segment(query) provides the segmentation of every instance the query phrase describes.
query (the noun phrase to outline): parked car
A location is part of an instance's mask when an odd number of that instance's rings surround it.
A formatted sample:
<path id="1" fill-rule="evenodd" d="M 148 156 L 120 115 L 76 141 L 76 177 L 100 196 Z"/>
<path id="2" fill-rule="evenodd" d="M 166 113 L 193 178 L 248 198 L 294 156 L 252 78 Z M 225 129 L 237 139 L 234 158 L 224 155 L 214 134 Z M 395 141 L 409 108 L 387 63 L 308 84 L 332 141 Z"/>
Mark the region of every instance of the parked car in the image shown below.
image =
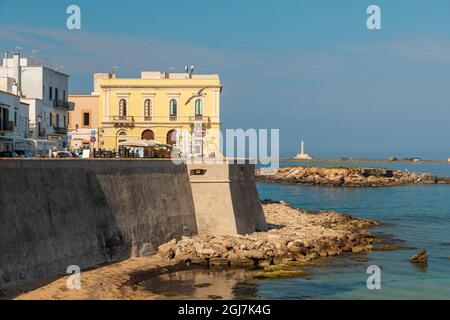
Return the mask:
<path id="1" fill-rule="evenodd" d="M 17 153 L 14 151 L 2 151 L 4 152 L 0 152 L 0 158 L 15 158 L 17 157 Z"/>
<path id="2" fill-rule="evenodd" d="M 33 158 L 35 157 L 35 153 L 33 151 L 29 150 L 15 150 L 15 152 L 19 158 Z"/>
<path id="3" fill-rule="evenodd" d="M 72 154 L 70 152 L 66 151 L 59 151 L 56 153 L 56 157 L 59 158 L 73 158 Z"/>

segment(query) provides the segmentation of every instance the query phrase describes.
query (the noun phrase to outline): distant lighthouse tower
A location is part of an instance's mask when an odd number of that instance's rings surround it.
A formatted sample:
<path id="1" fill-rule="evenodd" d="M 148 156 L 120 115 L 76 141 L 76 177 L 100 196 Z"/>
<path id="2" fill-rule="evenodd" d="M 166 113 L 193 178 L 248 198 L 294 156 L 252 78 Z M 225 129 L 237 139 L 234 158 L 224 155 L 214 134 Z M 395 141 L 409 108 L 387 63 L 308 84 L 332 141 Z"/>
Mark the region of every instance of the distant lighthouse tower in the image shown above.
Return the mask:
<path id="1" fill-rule="evenodd" d="M 304 152 L 305 150 L 304 146 L 304 142 L 302 139 L 300 150 L 301 148 L 300 154 L 299 154 L 294 158 L 297 160 L 312 160 L 312 157 Z"/>

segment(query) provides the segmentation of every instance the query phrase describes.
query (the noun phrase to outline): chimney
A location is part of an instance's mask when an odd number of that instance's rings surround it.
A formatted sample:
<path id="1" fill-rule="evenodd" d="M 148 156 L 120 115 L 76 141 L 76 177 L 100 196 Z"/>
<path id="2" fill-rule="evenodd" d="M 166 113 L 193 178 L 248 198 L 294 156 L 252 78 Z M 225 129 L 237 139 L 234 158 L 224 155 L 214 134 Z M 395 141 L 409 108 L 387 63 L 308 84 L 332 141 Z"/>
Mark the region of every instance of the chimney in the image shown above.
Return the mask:
<path id="1" fill-rule="evenodd" d="M 8 53 L 6 50 L 4 53 L 3 63 L 3 67 L 5 67 L 6 69 L 7 65 Z"/>
<path id="2" fill-rule="evenodd" d="M 16 81 L 17 89 L 17 95 L 21 96 L 21 75 L 20 54 L 19 52 L 15 52 L 13 56 L 13 66 L 12 64 L 13 72 L 13 76 Z"/>

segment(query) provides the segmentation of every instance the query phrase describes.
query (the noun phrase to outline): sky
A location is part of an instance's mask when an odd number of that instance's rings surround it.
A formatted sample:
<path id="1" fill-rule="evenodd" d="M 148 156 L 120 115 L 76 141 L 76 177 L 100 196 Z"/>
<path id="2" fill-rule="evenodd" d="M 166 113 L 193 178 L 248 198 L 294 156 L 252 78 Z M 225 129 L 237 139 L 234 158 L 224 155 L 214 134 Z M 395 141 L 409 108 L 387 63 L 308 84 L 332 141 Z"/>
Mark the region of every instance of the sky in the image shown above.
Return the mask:
<path id="1" fill-rule="evenodd" d="M 293 156 L 299 152 L 300 139 L 305 139 L 307 153 L 317 157 L 377 158 L 418 156 L 430 159 L 448 159 L 450 152 L 450 0 L 370 0 L 278 0 L 226 0 L 137 0 L 119 1 L 95 0 L 72 1 L 58 0 L 0 0 L 0 51 L 21 47 L 22 55 L 30 55 L 34 48 L 36 58 L 49 60 L 70 75 L 70 92 L 75 93 L 90 93 L 92 89 L 92 73 L 109 72 L 116 66 L 120 77 L 138 77 L 142 70 L 183 71 L 185 65 L 195 64 L 197 73 L 219 73 L 223 84 L 221 116 L 224 128 L 280 129 L 280 152 L 282 157 Z M 81 7 L 81 30 L 68 30 L 66 26 L 66 8 L 73 3 Z M 381 10 L 382 30 L 369 30 L 366 25 L 368 5 L 377 4 Z"/>

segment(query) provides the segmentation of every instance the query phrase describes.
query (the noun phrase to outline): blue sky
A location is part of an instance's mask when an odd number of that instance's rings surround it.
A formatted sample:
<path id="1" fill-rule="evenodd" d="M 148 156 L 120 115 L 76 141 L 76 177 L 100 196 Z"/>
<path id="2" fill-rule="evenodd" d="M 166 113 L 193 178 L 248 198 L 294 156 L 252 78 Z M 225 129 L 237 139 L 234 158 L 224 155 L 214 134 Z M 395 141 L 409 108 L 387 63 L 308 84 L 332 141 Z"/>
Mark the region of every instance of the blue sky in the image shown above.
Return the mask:
<path id="1" fill-rule="evenodd" d="M 296 155 L 301 137 L 306 140 L 308 153 L 321 157 L 350 156 L 356 157 L 421 156 L 429 158 L 448 158 L 450 152 L 450 0 L 414 1 L 317 0 L 303 1 L 232 0 L 222 1 L 128 0 L 125 5 L 120 1 L 93 0 L 87 1 L 22 1 L 0 0 L 0 50 L 11 50 L 15 46 L 23 47 L 22 52 L 28 55 L 33 48 L 39 50 L 37 57 L 50 59 L 71 75 L 70 87 L 73 93 L 91 92 L 92 72 L 107 72 L 117 65 L 119 76 L 137 76 L 141 70 L 182 71 L 185 64 L 195 64 L 199 73 L 220 73 L 223 83 L 222 116 L 224 128 L 280 128 L 282 156 Z M 66 30 L 66 7 L 71 4 L 80 5 L 82 12 L 82 29 L 77 31 Z M 366 10 L 369 4 L 379 4 L 382 14 L 382 30 L 370 31 L 366 28 Z"/>

